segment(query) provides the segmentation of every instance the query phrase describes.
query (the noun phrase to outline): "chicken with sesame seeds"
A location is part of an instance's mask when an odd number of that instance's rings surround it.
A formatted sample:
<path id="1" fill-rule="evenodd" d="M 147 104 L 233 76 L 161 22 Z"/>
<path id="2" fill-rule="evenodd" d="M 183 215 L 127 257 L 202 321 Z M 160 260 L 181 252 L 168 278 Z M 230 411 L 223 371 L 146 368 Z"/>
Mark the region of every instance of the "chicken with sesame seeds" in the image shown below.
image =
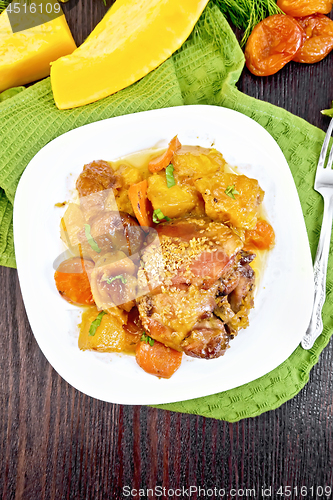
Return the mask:
<path id="1" fill-rule="evenodd" d="M 243 272 L 244 266 L 241 261 L 245 259 L 242 240 L 234 231 L 222 223 L 213 221 L 207 218 L 188 218 L 186 219 L 176 219 L 162 224 L 157 228 L 164 267 L 159 286 L 137 300 L 138 309 L 143 326 L 152 338 L 188 355 L 194 357 L 209 359 L 223 355 L 228 347 L 230 336 L 236 333 L 234 316 L 242 310 L 242 316 L 247 317 L 253 304 L 252 299 L 247 301 L 246 311 L 241 302 L 254 290 L 250 286 L 246 287 L 244 282 L 249 273 Z M 218 299 L 225 280 L 229 283 L 228 293 L 233 299 L 234 304 L 232 328 L 214 312 L 218 307 Z M 150 257 L 141 271 L 149 275 L 153 273 L 154 266 L 160 266 L 160 258 L 156 252 Z M 251 285 L 254 279 L 252 274 Z"/>

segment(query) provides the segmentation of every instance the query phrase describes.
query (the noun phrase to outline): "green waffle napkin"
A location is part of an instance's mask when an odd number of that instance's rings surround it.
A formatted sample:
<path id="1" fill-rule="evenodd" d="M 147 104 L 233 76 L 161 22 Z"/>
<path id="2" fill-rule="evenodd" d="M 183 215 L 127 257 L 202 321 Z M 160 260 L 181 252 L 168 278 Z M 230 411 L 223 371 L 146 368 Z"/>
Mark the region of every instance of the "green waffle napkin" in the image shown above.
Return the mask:
<path id="1" fill-rule="evenodd" d="M 105 99 L 81 108 L 59 112 L 54 103 L 48 78 L 0 104 L 0 221 L 0 264 L 15 267 L 12 225 L 12 206 L 16 189 L 20 176 L 33 156 L 46 144 L 58 136 L 76 127 L 106 118 L 150 109 L 188 104 L 208 104 L 228 107 L 245 114 L 261 124 L 275 139 L 285 154 L 297 187 L 306 223 L 311 248 L 313 255 L 318 241 L 323 205 L 321 198 L 313 189 L 315 169 L 324 137 L 324 133 L 303 120 L 277 107 L 242 94 L 235 87 L 244 65 L 243 54 L 231 29 L 223 16 L 216 6 L 209 4 L 189 38 L 177 52 L 157 69 L 132 86 Z M 330 310 L 332 303 L 333 270 L 329 268 L 327 284 L 327 297 L 323 313 L 324 331 L 311 350 L 305 351 L 299 346 L 284 363 L 268 374 L 248 384 L 222 393 L 187 401 L 157 406 L 164 409 L 196 414 L 234 422 L 246 417 L 252 417 L 277 407 L 298 393 L 308 380 L 310 370 L 318 360 L 319 355 L 328 342 L 332 332 L 333 320 Z"/>

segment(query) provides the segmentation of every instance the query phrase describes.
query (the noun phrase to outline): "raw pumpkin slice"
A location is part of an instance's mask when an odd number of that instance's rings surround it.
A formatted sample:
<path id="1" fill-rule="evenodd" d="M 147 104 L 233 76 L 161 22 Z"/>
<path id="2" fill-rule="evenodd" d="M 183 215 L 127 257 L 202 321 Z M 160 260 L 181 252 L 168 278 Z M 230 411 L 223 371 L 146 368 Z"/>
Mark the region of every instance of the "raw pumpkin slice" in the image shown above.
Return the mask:
<path id="1" fill-rule="evenodd" d="M 208 0 L 117 0 L 111 8 L 82 45 L 69 56 L 62 57 L 51 65 L 51 82 L 55 101 L 58 109 L 66 109 L 81 106 L 98 100 L 114 93 L 132 84 L 157 67 L 177 50 L 190 34 Z"/>
<path id="2" fill-rule="evenodd" d="M 20 32 L 14 33 L 12 31 L 7 12 L 3 11 L 0 15 L 0 92 L 10 88 L 29 83 L 44 78 L 50 74 L 50 62 L 55 60 L 60 57 L 71 53 L 76 49 L 76 45 L 71 34 L 64 15 L 62 15 L 46 23 Z"/>

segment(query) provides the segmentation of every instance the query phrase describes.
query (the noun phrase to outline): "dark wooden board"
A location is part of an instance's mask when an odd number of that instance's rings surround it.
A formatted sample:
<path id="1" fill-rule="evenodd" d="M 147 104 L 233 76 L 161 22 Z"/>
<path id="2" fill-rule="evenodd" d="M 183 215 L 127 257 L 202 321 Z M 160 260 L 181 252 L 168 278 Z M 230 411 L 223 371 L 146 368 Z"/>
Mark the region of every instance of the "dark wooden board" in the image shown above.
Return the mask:
<path id="1" fill-rule="evenodd" d="M 176 498 L 173 494 L 125 497 L 123 487 L 144 488 L 159 486 L 169 489 L 196 487 L 225 489 L 226 494 L 220 498 L 262 498 L 261 487 L 272 487 L 275 493 L 267 498 L 320 498 L 321 491 L 301 495 L 300 487 L 333 485 L 333 444 L 332 433 L 333 409 L 332 342 L 327 346 L 311 374 L 310 382 L 295 398 L 276 410 L 235 424 L 148 408 L 114 405 L 97 401 L 78 392 L 57 375 L 41 352 L 31 331 L 22 300 L 16 270 L 0 268 L 1 283 L 0 300 L 1 335 L 0 340 L 0 493 L 2 499 L 47 500 L 79 499 Z M 290 64 L 276 75 L 268 78 L 255 78 L 245 69 L 238 85 L 239 89 L 250 95 L 281 106 L 322 128 L 327 129 L 328 120 L 318 112 L 329 106 L 333 96 L 333 53 L 323 61 L 313 66 Z M 64 9 L 76 42 L 81 43 L 107 11 L 101 0 L 71 0 Z M 299 487 L 288 497 L 276 493 L 280 486 Z M 254 487 L 256 495 L 239 490 Z M 185 492 L 180 494 L 179 499 L 189 498 Z M 193 493 L 193 499 L 206 497 Z"/>

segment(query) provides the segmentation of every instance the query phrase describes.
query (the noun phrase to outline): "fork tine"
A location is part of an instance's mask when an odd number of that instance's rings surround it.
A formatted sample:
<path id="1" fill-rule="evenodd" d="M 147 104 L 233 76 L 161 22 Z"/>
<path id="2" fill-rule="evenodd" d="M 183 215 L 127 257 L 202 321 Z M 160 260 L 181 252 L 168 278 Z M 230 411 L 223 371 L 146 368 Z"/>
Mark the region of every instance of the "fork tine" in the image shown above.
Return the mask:
<path id="1" fill-rule="evenodd" d="M 329 157 L 328 159 L 327 168 L 332 168 L 333 160 L 333 144 L 332 147 L 330 151 Z"/>
<path id="2" fill-rule="evenodd" d="M 318 163 L 318 165 L 317 169 L 322 168 L 324 168 L 325 164 L 325 161 L 327 153 L 329 142 L 332 134 L 333 128 L 333 118 L 332 118 L 325 137 L 321 151 Z M 331 149 L 330 156 L 328 162 L 328 163 L 329 168 L 332 164 L 333 154 Z"/>

